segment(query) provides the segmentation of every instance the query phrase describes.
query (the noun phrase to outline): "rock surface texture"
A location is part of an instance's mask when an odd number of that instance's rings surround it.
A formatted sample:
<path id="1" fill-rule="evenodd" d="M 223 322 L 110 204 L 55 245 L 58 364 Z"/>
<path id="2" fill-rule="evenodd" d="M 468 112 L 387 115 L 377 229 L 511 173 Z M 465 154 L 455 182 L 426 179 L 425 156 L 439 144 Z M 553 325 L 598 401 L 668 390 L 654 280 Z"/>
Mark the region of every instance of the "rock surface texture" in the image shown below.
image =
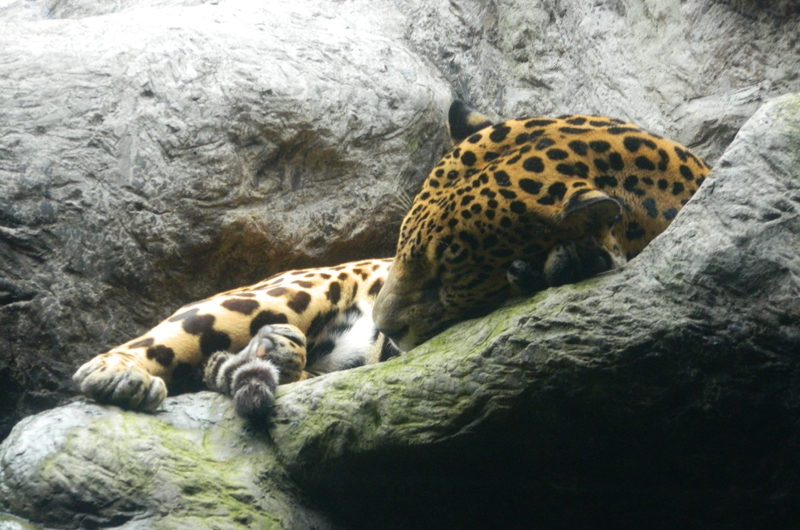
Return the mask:
<path id="1" fill-rule="evenodd" d="M 268 10 L 252 2 L 162 7 L 129 6 L 119 12 L 92 17 L 103 4 L 36 3 L 50 18 L 0 24 L 0 296 L 2 327 L 0 338 L 0 414 L 6 417 L 2 436 L 19 414 L 41 408 L 72 392 L 68 376 L 80 362 L 143 331 L 184 303 L 264 278 L 285 268 L 391 255 L 407 197 L 441 153 L 446 135 L 441 123 L 450 95 L 442 78 L 402 41 L 372 30 L 374 10 L 345 19 L 322 11 L 327 3 L 273 2 Z"/>
<path id="2" fill-rule="evenodd" d="M 294 267 L 390 255 L 408 198 L 445 147 L 444 114 L 454 96 L 499 117 L 585 112 L 618 116 L 680 141 L 715 163 L 746 119 L 770 96 L 800 91 L 800 3 L 747 1 L 575 1 L 303 0 L 270 2 L 177 0 L 7 0 L 0 3 L 0 440 L 19 419 L 73 396 L 70 375 L 82 361 L 146 330 L 181 304 Z M 797 433 L 794 426 L 796 366 L 786 347 L 797 349 L 797 138 L 791 131 L 792 99 L 763 110 L 717 165 L 717 171 L 674 229 L 624 272 L 577 289 L 565 288 L 460 329 L 427 347 L 451 352 L 413 356 L 388 366 L 331 377 L 285 389 L 270 435 L 249 432 L 220 398 L 175 399 L 159 417 L 124 414 L 77 403 L 28 420 L 3 447 L 1 506 L 49 525 L 185 524 L 200 505 L 208 526 L 236 520 L 243 525 L 328 524 L 295 495 L 293 480 L 345 525 L 375 522 L 391 508 L 397 521 L 481 522 L 507 508 L 546 521 L 570 521 L 569 501 L 584 506 L 575 519 L 609 505 L 622 517 L 678 516 L 627 495 L 642 488 L 667 505 L 672 499 L 687 512 L 733 521 L 777 520 L 797 492 Z M 205 443 L 221 452 L 226 444 L 256 454 L 263 468 L 243 456 L 208 456 L 202 466 L 187 448 Z M 134 467 L 129 475 L 112 468 L 115 459 Z M 227 433 L 198 434 L 214 422 Z M 41 500 L 59 506 L 49 520 Z M 141 484 L 167 482 L 158 492 Z M 533 469 L 526 482 L 514 473 Z M 195 466 L 212 479 L 190 475 Z M 483 501 L 461 504 L 471 494 Z"/>
<path id="3" fill-rule="evenodd" d="M 293 267 L 391 255 L 406 201 L 445 147 L 444 113 L 455 96 L 500 117 L 573 112 L 599 113 L 627 119 L 682 142 L 714 162 L 739 127 L 766 97 L 799 90 L 798 2 L 616 1 L 612 2 L 376 0 L 266 2 L 173 0 L 6 0 L 0 8 L 0 439 L 20 417 L 53 405 L 73 393 L 69 376 L 82 361 L 146 330 L 182 304 Z"/>
<path id="4" fill-rule="evenodd" d="M 23 420 L 0 448 L 0 508 L 47 526 L 180 527 L 188 522 L 213 527 L 221 520 L 231 525 L 380 527 L 487 528 L 500 521 L 512 527 L 782 528 L 796 526 L 800 501 L 800 393 L 800 253 L 800 96 L 781 96 L 762 107 L 742 128 L 707 181 L 666 232 L 622 270 L 509 304 L 484 318 L 460 323 L 407 355 L 385 363 L 281 387 L 272 424 L 246 426 L 224 397 L 206 393 L 169 398 L 164 411 L 151 416 L 77 402 Z"/>

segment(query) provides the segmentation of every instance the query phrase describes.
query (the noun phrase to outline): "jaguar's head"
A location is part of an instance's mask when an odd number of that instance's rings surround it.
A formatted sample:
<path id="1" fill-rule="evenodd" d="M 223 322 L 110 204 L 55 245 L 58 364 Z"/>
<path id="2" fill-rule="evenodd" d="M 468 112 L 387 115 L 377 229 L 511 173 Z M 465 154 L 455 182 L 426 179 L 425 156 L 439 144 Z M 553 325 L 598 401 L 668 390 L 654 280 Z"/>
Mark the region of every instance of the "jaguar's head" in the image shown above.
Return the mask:
<path id="1" fill-rule="evenodd" d="M 375 302 L 373 317 L 379 329 L 394 341 L 400 349 L 407 350 L 429 338 L 453 322 L 488 312 L 510 296 L 513 286 L 508 276 L 518 263 L 525 263 L 528 291 L 541 289 L 552 283 L 545 279 L 552 264 L 553 249 L 564 241 L 575 241 L 587 233 L 587 226 L 603 227 L 592 231 L 589 237 L 593 241 L 608 237 L 608 230 L 620 213 L 620 204 L 605 194 L 582 185 L 573 187 L 564 183 L 565 177 L 547 167 L 549 162 L 534 154 L 531 143 L 541 140 L 523 120 L 514 120 L 491 126 L 487 118 L 456 101 L 450 109 L 448 126 L 455 141 L 462 139 L 432 170 L 402 224 L 396 255 L 387 279 Z"/>

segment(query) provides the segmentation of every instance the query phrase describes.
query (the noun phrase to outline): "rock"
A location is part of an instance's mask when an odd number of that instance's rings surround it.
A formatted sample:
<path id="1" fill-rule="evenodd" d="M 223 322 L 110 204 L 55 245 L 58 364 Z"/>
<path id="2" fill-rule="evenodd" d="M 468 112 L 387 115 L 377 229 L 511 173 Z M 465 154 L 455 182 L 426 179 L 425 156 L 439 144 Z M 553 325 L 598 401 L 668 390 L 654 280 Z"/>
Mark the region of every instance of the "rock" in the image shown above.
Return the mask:
<path id="1" fill-rule="evenodd" d="M 391 361 L 280 387 L 272 424 L 245 426 L 224 398 L 206 393 L 169 398 L 166 412 L 153 416 L 76 403 L 22 421 L 0 447 L 0 508 L 43 524 L 56 524 L 37 504 L 40 499 L 74 526 L 82 521 L 142 524 L 183 522 L 188 501 L 195 521 L 237 513 L 256 516 L 244 507 L 265 496 L 277 500 L 265 512 L 280 513 L 280 501 L 295 503 L 310 520 L 318 514 L 302 509 L 312 503 L 343 527 L 485 528 L 500 520 L 510 526 L 545 527 L 768 528 L 797 526 L 800 476 L 800 400 L 796 391 L 800 366 L 800 214 L 800 93 L 772 100 L 747 122 L 708 180 L 668 229 L 622 270 L 510 303 L 485 317 L 458 324 L 404 356 Z M 159 490 L 137 487 L 139 477 L 154 477 L 167 486 Z M 119 520 L 110 508 L 101 519 L 96 513 L 112 499 L 119 499 Z M 191 500 L 222 497 L 224 506 Z M 117 482 L 109 479 L 119 467 L 126 470 Z"/>
<path id="2" fill-rule="evenodd" d="M 0 439 L 20 417 L 49 407 L 74 394 L 69 376 L 84 360 L 146 330 L 179 306 L 221 290 L 255 281 L 281 269 L 391 254 L 405 201 L 445 147 L 444 115 L 454 94 L 497 117 L 589 111 L 628 119 L 689 145 L 713 163 L 757 106 L 769 96 L 799 90 L 798 2 L 607 2 L 441 1 L 354 0 L 334 3 L 308 0 L 254 4 L 246 1 L 158 0 L 90 1 L 10 0 L 0 6 L 0 331 Z"/>
<path id="3" fill-rule="evenodd" d="M 128 413 L 114 407 L 74 403 L 25 419 L 6 441 L 9 451 L 3 454 L 4 467 L 0 490 L 4 505 L 16 510 L 25 505 L 18 513 L 43 524 L 72 528 L 123 527 L 130 528 L 226 528 L 234 527 L 267 528 L 332 528 L 327 519 L 299 502 L 294 488 L 276 461 L 267 438 L 236 415 L 227 399 L 220 395 L 204 392 L 171 398 L 158 415 Z"/>

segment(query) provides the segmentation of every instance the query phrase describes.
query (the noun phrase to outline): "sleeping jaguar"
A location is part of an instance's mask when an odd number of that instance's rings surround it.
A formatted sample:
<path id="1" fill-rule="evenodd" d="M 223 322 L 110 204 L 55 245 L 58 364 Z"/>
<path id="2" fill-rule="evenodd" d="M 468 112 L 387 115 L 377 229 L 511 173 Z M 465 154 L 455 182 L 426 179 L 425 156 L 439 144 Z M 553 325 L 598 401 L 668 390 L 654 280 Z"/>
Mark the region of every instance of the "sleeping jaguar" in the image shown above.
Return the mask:
<path id="1" fill-rule="evenodd" d="M 685 147 L 618 120 L 594 116 L 516 119 L 496 124 L 457 101 L 450 107 L 448 125 L 454 146 L 431 171 L 403 222 L 395 259 L 366 260 L 337 266 L 284 272 L 256 284 L 222 293 L 183 307 L 148 332 L 85 363 L 72 377 L 82 392 L 100 402 L 154 411 L 167 395 L 166 381 L 191 369 L 204 367 L 204 379 L 209 388 L 232 396 L 239 414 L 257 418 L 270 411 L 277 385 L 329 372 L 386 360 L 417 345 L 455 321 L 486 312 L 517 292 L 529 293 L 580 280 L 621 265 L 639 253 L 647 243 L 664 230 L 704 180 L 710 168 Z"/>

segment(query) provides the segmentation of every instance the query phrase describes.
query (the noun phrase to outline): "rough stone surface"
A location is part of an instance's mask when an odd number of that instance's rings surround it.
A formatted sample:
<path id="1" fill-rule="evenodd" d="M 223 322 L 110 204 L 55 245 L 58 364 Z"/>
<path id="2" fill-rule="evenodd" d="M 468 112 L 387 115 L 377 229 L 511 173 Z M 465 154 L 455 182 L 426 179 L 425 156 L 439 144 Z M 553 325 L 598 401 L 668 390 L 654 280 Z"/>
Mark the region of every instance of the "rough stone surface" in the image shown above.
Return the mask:
<path id="1" fill-rule="evenodd" d="M 769 96 L 800 90 L 800 4 L 795 1 L 539 1 L 351 0 L 333 3 L 311 0 L 263 2 L 179 0 L 0 0 L 0 439 L 21 416 L 44 409 L 73 393 L 69 375 L 85 359 L 144 331 L 182 304 L 286 268 L 391 254 L 405 201 L 446 144 L 441 123 L 454 94 L 499 117 L 590 111 L 628 119 L 683 142 L 714 162 L 747 117 Z"/>
<path id="2" fill-rule="evenodd" d="M 0 486 L 3 506 L 44 524 L 72 528 L 123 527 L 128 528 L 224 528 L 239 527 L 262 528 L 333 528 L 325 518 L 302 504 L 275 457 L 265 436 L 238 417 L 223 396 L 206 392 L 196 395 L 185 394 L 171 399 L 157 415 L 123 413 L 117 408 L 74 403 L 25 419 L 6 441 L 9 452 L 3 453 L 4 465 Z M 35 471 L 28 467 L 35 462 Z"/>
<path id="3" fill-rule="evenodd" d="M 121 522 L 148 524 L 157 516 L 168 522 L 181 520 L 182 510 L 153 502 L 171 488 L 143 488 L 154 483 L 176 484 L 181 493 L 169 498 L 183 507 L 183 496 L 199 499 L 222 497 L 225 505 L 193 503 L 192 515 L 202 522 L 197 505 L 223 518 L 230 503 L 252 518 L 256 516 L 242 506 L 261 498 L 251 488 L 293 488 L 286 475 L 299 485 L 304 501 L 281 490 L 266 489 L 266 498 L 313 502 L 344 527 L 486 528 L 500 520 L 512 527 L 789 528 L 800 522 L 800 428 L 796 420 L 800 411 L 800 254 L 800 93 L 770 101 L 744 126 L 703 187 L 666 232 L 622 270 L 510 304 L 481 319 L 460 323 L 407 355 L 383 364 L 337 373 L 280 388 L 272 425 L 245 427 L 224 398 L 205 393 L 168 399 L 166 412 L 153 416 L 76 403 L 24 420 L 0 448 L 0 508 L 53 525 L 36 501 L 48 498 L 48 508 L 77 522 L 94 515 L 112 499 L 119 501 Z M 99 472 L 98 487 L 83 473 Z M 231 461 L 208 476 L 208 466 Z"/>
<path id="4" fill-rule="evenodd" d="M 623 118 L 688 145 L 712 164 L 730 143 L 739 127 L 769 97 L 797 90 L 800 61 L 800 37 L 795 29 L 800 21 L 800 1 L 767 2 L 752 0 L 712 1 L 645 0 L 640 2 L 624 0 L 589 2 L 553 0 L 526 2 L 517 0 L 445 2 L 431 0 L 414 5 L 416 23 L 408 29 L 409 40 L 442 71 L 459 96 L 501 116 L 593 113 Z"/>

